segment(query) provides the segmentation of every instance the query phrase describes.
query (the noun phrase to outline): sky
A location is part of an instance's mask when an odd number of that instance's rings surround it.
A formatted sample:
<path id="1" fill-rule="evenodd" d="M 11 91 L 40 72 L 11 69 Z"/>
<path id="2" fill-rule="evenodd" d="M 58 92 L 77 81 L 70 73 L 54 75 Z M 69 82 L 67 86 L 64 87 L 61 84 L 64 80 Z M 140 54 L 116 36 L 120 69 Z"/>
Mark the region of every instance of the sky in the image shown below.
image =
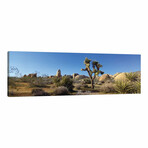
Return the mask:
<path id="1" fill-rule="evenodd" d="M 141 57 L 140 55 L 130 54 L 101 54 L 95 53 L 97 54 L 87 53 L 69 53 L 49 52 L 12 52 L 12 51 L 8 53 L 9 63 L 9 70 L 11 66 L 12 67 L 16 67 L 23 77 L 24 74 L 28 74 L 37 72 L 39 77 L 40 76 L 45 74 L 49 76 L 51 75 L 55 75 L 58 69 L 60 69 L 62 75 L 66 75 L 64 74 L 70 75 L 74 73 L 78 73 L 84 75 L 88 75 L 86 71 L 81 71 L 81 68 L 85 68 L 84 61 L 86 56 L 89 59 L 98 61 L 104 67 L 100 68 L 100 70 L 107 74 L 111 74 L 112 75 L 118 72 L 130 72 L 141 71 Z M 12 73 L 9 73 L 9 76 L 16 76 L 15 71 L 12 71 Z"/>

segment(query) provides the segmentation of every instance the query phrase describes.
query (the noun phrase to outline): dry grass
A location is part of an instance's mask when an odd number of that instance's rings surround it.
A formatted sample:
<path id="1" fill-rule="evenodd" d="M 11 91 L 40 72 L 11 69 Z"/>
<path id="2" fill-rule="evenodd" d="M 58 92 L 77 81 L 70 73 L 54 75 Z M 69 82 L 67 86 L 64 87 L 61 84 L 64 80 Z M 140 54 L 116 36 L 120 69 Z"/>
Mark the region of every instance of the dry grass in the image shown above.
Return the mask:
<path id="1" fill-rule="evenodd" d="M 37 87 L 32 87 L 31 89 L 30 84 L 31 83 L 25 82 L 15 82 L 17 87 L 14 88 L 14 87 L 9 86 L 9 88 L 8 95 L 11 96 L 33 96 L 32 91 L 34 89 L 40 89 Z M 45 91 L 45 92 L 50 94 L 51 93 L 55 90 L 55 86 L 53 84 L 49 84 L 51 85 L 47 85 L 44 89 L 44 87 L 42 87 L 42 90 Z M 49 88 L 50 87 L 52 88 Z"/>

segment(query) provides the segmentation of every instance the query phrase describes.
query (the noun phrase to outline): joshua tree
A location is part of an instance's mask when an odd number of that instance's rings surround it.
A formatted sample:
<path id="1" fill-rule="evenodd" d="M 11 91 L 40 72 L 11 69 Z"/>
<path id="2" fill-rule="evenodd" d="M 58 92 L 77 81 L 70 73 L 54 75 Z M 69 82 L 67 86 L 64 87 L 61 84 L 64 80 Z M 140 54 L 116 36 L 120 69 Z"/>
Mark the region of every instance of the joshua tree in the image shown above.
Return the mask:
<path id="1" fill-rule="evenodd" d="M 90 64 L 91 60 L 86 57 L 84 61 L 85 66 L 86 68 L 85 69 L 81 69 L 81 71 L 87 71 L 90 79 L 91 81 L 91 88 L 94 89 L 94 79 L 95 79 L 97 75 L 105 73 L 102 71 L 100 71 L 101 66 L 102 67 L 101 63 L 100 65 L 99 62 L 95 61 L 92 61 L 92 66 L 93 70 L 90 69 Z"/>

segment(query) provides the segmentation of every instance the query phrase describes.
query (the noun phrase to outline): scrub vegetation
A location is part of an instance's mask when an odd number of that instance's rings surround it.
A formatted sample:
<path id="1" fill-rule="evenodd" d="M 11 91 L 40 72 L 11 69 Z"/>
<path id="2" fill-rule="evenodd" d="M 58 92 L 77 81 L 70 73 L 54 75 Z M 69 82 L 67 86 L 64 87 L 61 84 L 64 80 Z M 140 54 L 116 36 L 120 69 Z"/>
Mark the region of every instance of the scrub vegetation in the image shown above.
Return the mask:
<path id="1" fill-rule="evenodd" d="M 98 61 L 91 61 L 90 59 L 86 58 L 85 57 L 84 64 L 85 64 L 85 68 L 80 70 L 88 72 L 88 76 L 84 75 L 80 75 L 77 73 L 72 74 L 74 75 L 66 75 L 62 76 L 60 70 L 58 70 L 58 72 L 55 76 L 51 76 L 45 75 L 39 76 L 35 73 L 27 75 L 22 76 L 18 69 L 14 67 L 9 70 L 9 73 L 13 73 L 17 76 L 13 77 L 8 77 L 8 96 L 46 96 L 67 95 L 88 95 L 109 94 L 137 94 L 141 93 L 141 72 L 132 72 L 128 73 L 124 72 L 117 73 L 113 75 L 107 74 L 103 74 L 105 73 L 99 69 L 103 67 L 102 66 Z M 92 65 L 92 70 L 91 68 Z"/>

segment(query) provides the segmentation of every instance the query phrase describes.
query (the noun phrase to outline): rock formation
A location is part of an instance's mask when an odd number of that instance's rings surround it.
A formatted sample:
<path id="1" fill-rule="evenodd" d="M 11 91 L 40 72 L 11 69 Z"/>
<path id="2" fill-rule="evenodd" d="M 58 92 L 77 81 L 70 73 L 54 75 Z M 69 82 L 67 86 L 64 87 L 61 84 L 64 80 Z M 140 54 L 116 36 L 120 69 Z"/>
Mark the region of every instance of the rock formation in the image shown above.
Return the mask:
<path id="1" fill-rule="evenodd" d="M 83 79 L 86 78 L 90 78 L 88 76 L 82 75 L 78 75 L 74 78 L 77 80 Z"/>
<path id="2" fill-rule="evenodd" d="M 103 75 L 99 77 L 99 81 L 103 81 L 110 80 L 112 78 L 108 75 L 110 74 L 103 74 Z"/>
<path id="3" fill-rule="evenodd" d="M 26 73 L 23 77 L 27 77 Z"/>
<path id="4" fill-rule="evenodd" d="M 73 77 L 72 75 L 65 75 L 67 74 L 63 75 L 70 78 L 74 78 Z"/>
<path id="5" fill-rule="evenodd" d="M 114 73 L 113 78 L 114 78 L 122 72 L 120 72 L 115 74 Z"/>
<path id="6" fill-rule="evenodd" d="M 73 78 L 74 80 L 76 76 L 80 74 L 76 73 L 73 73 Z"/>
<path id="7" fill-rule="evenodd" d="M 28 77 L 34 78 L 32 77 L 37 77 L 37 73 L 33 73 L 35 74 L 29 74 Z"/>
<path id="8" fill-rule="evenodd" d="M 56 74 L 57 77 L 62 77 L 61 72 L 61 70 L 59 68 Z"/>
<path id="9" fill-rule="evenodd" d="M 116 81 L 123 81 L 127 80 L 125 73 L 121 73 L 117 75 L 114 79 Z"/>
<path id="10" fill-rule="evenodd" d="M 53 78 L 55 76 L 52 75 L 47 78 Z"/>

